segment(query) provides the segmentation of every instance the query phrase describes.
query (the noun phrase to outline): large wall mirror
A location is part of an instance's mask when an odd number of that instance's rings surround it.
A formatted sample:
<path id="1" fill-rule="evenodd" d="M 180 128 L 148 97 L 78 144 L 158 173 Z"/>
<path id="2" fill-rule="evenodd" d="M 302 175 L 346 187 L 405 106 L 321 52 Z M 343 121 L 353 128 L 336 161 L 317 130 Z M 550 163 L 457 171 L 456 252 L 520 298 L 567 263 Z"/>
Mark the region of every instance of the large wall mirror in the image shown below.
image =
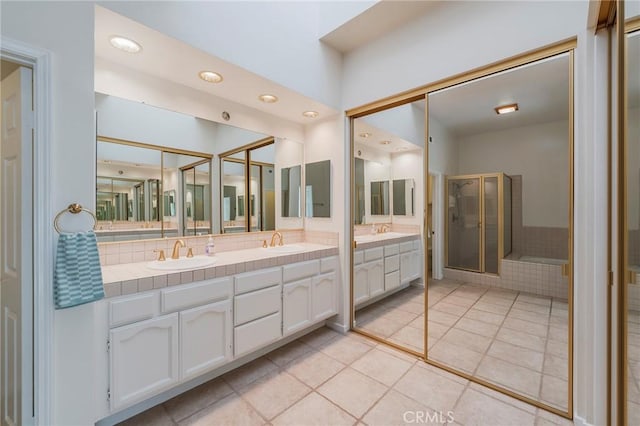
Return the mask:
<path id="1" fill-rule="evenodd" d="M 425 329 L 423 254 L 423 239 L 422 218 L 412 216 L 413 209 L 420 211 L 424 208 L 423 187 L 423 146 L 425 127 L 425 103 L 423 99 L 356 118 L 351 121 L 353 136 L 352 222 L 355 245 L 353 252 L 352 314 L 354 330 L 421 356 L 424 355 Z"/>
<path id="2" fill-rule="evenodd" d="M 331 217 L 331 164 L 330 159 L 318 162 L 310 163 L 305 164 L 305 213 L 306 217 L 319 218 L 326 218 Z"/>
<path id="3" fill-rule="evenodd" d="M 290 229 L 301 229 L 304 199 L 302 168 L 304 156 L 304 144 L 286 139 L 276 139 L 268 135 L 96 92 L 97 127 L 96 210 L 98 218 L 97 232 L 99 241 L 107 242 L 178 236 Z M 289 178 L 283 183 L 283 173 Z M 218 156 L 220 161 L 211 161 Z"/>
<path id="4" fill-rule="evenodd" d="M 428 93 L 428 117 L 430 167 L 444 173 L 445 264 L 444 279 L 429 279 L 427 326 L 430 345 L 427 355 L 429 360 L 514 396 L 568 417 L 572 412 L 571 339 L 572 285 L 571 272 L 572 186 L 572 51 L 479 78 Z"/>
<path id="5" fill-rule="evenodd" d="M 622 357 L 618 378 L 620 392 L 619 423 L 625 425 L 635 425 L 640 423 L 640 189 L 640 168 L 638 160 L 640 156 L 640 2 L 625 2 L 624 54 L 625 64 L 625 90 L 621 97 L 625 103 L 624 128 L 624 144 L 620 147 L 625 162 L 624 169 L 625 200 L 622 205 L 626 215 L 626 229 L 624 233 L 622 254 L 625 264 L 625 273 L 621 274 L 623 281 L 621 287 L 619 326 L 623 332 L 620 341 L 620 353 Z"/>
<path id="6" fill-rule="evenodd" d="M 572 418 L 573 279 L 572 267 L 573 221 L 573 40 L 522 56 L 513 61 L 463 75 L 405 94 L 405 104 L 396 97 L 388 106 L 378 103 L 350 111 L 352 139 L 352 221 L 354 244 L 352 260 L 352 326 L 355 331 L 424 358 L 425 362 L 564 417 Z M 389 182 L 390 215 L 379 215 L 379 194 L 385 190 L 381 182 Z"/>

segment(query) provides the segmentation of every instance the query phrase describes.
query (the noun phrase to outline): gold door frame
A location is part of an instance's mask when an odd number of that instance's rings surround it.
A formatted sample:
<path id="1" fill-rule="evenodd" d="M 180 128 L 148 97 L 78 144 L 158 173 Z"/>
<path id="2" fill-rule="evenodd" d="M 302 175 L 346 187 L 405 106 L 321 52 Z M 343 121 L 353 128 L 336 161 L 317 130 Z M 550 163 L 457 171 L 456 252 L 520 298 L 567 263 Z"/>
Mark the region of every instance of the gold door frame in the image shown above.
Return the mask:
<path id="1" fill-rule="evenodd" d="M 354 250 L 357 246 L 354 236 L 354 197 L 350 196 L 349 211 L 351 248 L 348 256 L 350 272 L 349 276 L 350 290 L 350 330 L 410 354 L 420 357 L 424 362 L 481 385 L 537 407 L 569 419 L 573 417 L 573 289 L 574 203 L 574 169 L 573 164 L 574 142 L 574 53 L 577 46 L 577 36 L 466 72 L 364 105 L 345 111 L 346 115 L 349 120 L 350 148 L 350 182 L 349 191 L 353 191 L 354 181 L 354 119 L 423 99 L 425 100 L 425 129 L 423 155 L 423 182 L 428 182 L 429 174 L 429 117 L 428 94 L 432 92 L 484 77 L 561 54 L 569 54 L 570 63 L 569 76 L 569 170 L 569 213 L 568 264 L 566 268 L 568 283 L 568 368 L 567 411 L 561 410 L 451 367 L 429 358 L 428 353 L 428 314 L 425 315 L 423 353 L 417 352 L 379 337 L 355 327 L 354 284 Z M 423 273 L 425 283 L 424 298 L 425 313 L 428 313 L 428 287 L 429 277 Z M 423 214 L 423 229 L 428 229 L 428 209 L 425 203 Z M 430 261 L 427 250 L 423 250 L 423 268 L 426 272 Z M 428 200 L 431 192 L 428 184 L 424 184 L 423 200 Z M 423 247 L 427 246 L 427 233 L 423 232 Z"/>

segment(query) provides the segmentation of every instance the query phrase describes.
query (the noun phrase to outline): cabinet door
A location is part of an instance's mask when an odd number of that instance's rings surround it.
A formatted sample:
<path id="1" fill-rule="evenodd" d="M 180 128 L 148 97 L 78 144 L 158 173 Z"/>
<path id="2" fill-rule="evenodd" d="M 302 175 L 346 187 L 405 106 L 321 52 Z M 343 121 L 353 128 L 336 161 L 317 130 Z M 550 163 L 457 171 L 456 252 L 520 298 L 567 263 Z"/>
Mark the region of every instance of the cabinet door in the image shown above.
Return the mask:
<path id="1" fill-rule="evenodd" d="M 354 304 L 356 305 L 367 300 L 369 297 L 368 269 L 368 264 L 362 264 L 354 267 Z"/>
<path id="2" fill-rule="evenodd" d="M 411 280 L 413 280 L 422 277 L 422 254 L 420 250 L 415 250 L 411 253 L 412 259 L 411 265 L 412 269 Z"/>
<path id="3" fill-rule="evenodd" d="M 287 335 L 299 330 L 311 324 L 311 307 L 312 279 L 309 278 L 283 286 L 283 335 Z"/>
<path id="4" fill-rule="evenodd" d="M 404 253 L 400 255 L 400 280 L 402 284 L 412 280 L 415 274 L 414 259 L 413 252 L 407 252 L 409 253 Z"/>
<path id="5" fill-rule="evenodd" d="M 223 301 L 184 311 L 180 313 L 180 334 L 181 338 L 180 347 L 181 362 L 180 363 L 181 379 L 192 378 L 232 360 L 231 336 L 232 332 L 231 309 L 231 300 Z"/>
<path id="6" fill-rule="evenodd" d="M 385 289 L 385 279 L 384 260 L 382 259 L 377 261 L 371 262 L 368 265 L 368 275 L 367 277 L 369 285 L 369 296 L 373 297 L 378 295 L 384 293 Z"/>
<path id="7" fill-rule="evenodd" d="M 335 272 L 331 272 L 312 278 L 312 319 L 314 322 L 320 320 L 325 319 L 337 313 L 337 301 L 336 280 L 336 276 Z"/>
<path id="8" fill-rule="evenodd" d="M 178 354 L 178 313 L 172 314 L 113 329 L 110 332 L 110 359 L 111 375 L 110 379 L 111 401 L 111 410 L 117 409 L 145 399 L 174 385 L 178 380 L 179 373 Z"/>

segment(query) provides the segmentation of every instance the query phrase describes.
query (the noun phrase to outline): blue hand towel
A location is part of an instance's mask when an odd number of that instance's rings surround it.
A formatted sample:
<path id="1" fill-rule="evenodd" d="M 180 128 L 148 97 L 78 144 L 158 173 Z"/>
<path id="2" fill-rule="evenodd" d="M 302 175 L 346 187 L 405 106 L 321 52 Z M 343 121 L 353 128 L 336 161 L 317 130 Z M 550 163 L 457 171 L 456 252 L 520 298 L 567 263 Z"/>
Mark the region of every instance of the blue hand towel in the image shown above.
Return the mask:
<path id="1" fill-rule="evenodd" d="M 104 298 L 104 293 L 100 262 L 96 237 L 93 231 L 73 233 L 64 233 L 59 236 L 54 277 L 54 296 L 56 309 L 66 308 L 95 301 Z"/>

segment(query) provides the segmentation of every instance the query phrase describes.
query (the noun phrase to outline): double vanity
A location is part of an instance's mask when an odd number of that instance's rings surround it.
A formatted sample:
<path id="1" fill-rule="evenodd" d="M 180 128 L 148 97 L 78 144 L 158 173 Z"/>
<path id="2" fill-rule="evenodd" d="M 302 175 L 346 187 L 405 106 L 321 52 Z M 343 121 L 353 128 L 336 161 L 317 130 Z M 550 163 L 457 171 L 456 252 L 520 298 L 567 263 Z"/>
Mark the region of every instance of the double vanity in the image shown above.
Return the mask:
<path id="1" fill-rule="evenodd" d="M 108 388 L 109 412 L 114 413 L 159 394 L 185 384 L 204 375 L 208 379 L 251 360 L 260 349 L 286 343 L 288 337 L 304 333 L 338 313 L 339 265 L 338 247 L 305 242 L 265 248 L 261 247 L 221 252 L 211 257 L 201 256 L 164 261 L 168 265 L 176 264 L 177 270 L 159 270 L 156 265 L 164 262 L 152 261 L 102 266 L 107 298 L 107 328 L 102 330 L 107 340 L 109 369 Z M 205 266 L 195 269 L 183 266 L 198 263 Z"/>

